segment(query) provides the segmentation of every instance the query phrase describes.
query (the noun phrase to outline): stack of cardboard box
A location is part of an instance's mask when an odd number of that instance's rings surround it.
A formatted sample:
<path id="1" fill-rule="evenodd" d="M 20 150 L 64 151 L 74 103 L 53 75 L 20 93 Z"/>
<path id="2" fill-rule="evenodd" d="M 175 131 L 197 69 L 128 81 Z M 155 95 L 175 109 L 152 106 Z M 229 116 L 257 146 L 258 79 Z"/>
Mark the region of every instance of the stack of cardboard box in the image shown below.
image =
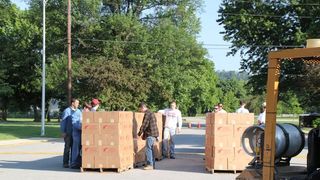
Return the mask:
<path id="1" fill-rule="evenodd" d="M 143 121 L 144 113 L 134 113 L 133 129 L 134 145 L 134 162 L 137 167 L 138 165 L 139 167 L 140 163 L 144 164 L 146 163 L 145 148 L 146 142 L 140 138 L 137 137 L 137 133 L 138 133 Z M 154 147 L 154 151 L 155 159 L 160 160 L 162 159 L 162 134 L 163 130 L 162 119 L 162 115 L 159 113 L 155 113 L 156 118 L 157 120 L 157 124 L 159 132 L 159 134 L 158 141 L 155 142 Z"/>
<path id="2" fill-rule="evenodd" d="M 120 171 L 126 170 L 132 168 L 133 164 L 133 139 L 132 135 L 133 119 L 133 112 L 116 111 L 114 112 L 83 112 L 82 131 L 82 168 L 98 168 L 103 169 L 114 168 Z"/>
<path id="3" fill-rule="evenodd" d="M 208 113 L 206 116 L 206 129 L 205 152 L 205 165 L 207 170 L 213 172 L 216 170 L 230 170 L 235 171 L 244 169 L 253 158 L 246 154 L 242 148 L 241 141 L 241 137 L 246 128 L 254 124 L 254 115 L 251 113 Z"/>

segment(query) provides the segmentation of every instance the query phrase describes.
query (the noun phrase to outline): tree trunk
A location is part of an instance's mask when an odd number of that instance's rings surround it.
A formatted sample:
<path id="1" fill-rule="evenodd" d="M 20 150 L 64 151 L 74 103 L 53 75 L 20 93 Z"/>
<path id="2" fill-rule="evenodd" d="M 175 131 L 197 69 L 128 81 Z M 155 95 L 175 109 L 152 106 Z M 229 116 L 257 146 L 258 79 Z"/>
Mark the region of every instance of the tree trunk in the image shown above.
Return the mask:
<path id="1" fill-rule="evenodd" d="M 40 118 L 39 113 L 37 109 L 37 106 L 34 105 L 33 107 L 34 115 L 34 122 L 40 122 Z"/>
<path id="2" fill-rule="evenodd" d="M 1 113 L 0 111 L 1 117 L 0 115 L 1 119 L 0 120 L 5 121 L 7 121 L 7 109 L 1 109 Z"/>
<path id="3" fill-rule="evenodd" d="M 49 108 L 49 103 L 46 103 L 46 111 L 45 115 L 46 113 L 47 122 L 51 122 L 51 120 Z"/>

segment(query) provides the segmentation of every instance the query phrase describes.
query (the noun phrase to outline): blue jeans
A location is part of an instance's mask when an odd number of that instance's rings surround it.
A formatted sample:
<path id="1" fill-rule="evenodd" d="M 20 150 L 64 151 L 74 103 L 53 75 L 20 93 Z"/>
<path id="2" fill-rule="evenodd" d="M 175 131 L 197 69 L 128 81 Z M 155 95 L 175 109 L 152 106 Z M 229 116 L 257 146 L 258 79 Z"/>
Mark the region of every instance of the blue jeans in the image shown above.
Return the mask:
<path id="1" fill-rule="evenodd" d="M 169 152 L 170 156 L 170 157 L 175 156 L 175 140 L 176 128 L 167 128 L 167 126 L 164 130 L 163 147 L 163 156 L 167 157 Z M 170 140 L 170 150 L 168 153 L 168 148 L 169 138 Z"/>
<path id="2" fill-rule="evenodd" d="M 81 167 L 82 163 L 81 165 L 81 158 L 80 154 L 81 146 L 81 131 L 73 130 L 73 142 L 72 147 L 71 164 L 71 168 Z"/>
<path id="3" fill-rule="evenodd" d="M 147 164 L 150 165 L 154 166 L 155 161 L 154 163 L 153 145 L 154 143 L 156 138 L 151 136 L 148 136 L 146 140 L 146 150 Z"/>

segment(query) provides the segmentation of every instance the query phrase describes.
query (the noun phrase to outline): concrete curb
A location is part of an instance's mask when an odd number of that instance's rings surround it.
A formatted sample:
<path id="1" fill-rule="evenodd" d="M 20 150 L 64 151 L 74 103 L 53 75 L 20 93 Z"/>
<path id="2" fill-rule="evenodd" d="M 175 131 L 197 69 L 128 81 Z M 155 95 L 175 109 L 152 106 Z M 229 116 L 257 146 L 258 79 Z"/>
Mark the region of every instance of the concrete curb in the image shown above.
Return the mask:
<path id="1" fill-rule="evenodd" d="M 8 140 L 4 140 L 0 141 L 0 146 L 5 146 L 20 145 L 31 144 L 47 142 L 54 141 L 61 141 L 61 138 L 27 138 L 25 139 L 20 139 Z"/>

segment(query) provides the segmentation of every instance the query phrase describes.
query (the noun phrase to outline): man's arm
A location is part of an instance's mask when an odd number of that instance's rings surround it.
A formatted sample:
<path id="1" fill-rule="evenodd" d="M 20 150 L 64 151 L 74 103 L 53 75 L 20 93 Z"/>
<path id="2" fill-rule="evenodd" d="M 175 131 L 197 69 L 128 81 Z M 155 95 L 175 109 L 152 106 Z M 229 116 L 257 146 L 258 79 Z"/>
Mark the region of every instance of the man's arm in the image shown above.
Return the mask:
<path id="1" fill-rule="evenodd" d="M 182 111 L 178 110 L 178 114 L 177 118 L 178 124 L 178 132 L 181 132 L 182 124 L 182 117 L 181 112 Z"/>
<path id="2" fill-rule="evenodd" d="M 63 111 L 61 120 L 60 125 L 60 130 L 62 133 L 66 133 L 66 129 L 67 119 L 70 114 L 69 108 L 68 108 Z"/>

